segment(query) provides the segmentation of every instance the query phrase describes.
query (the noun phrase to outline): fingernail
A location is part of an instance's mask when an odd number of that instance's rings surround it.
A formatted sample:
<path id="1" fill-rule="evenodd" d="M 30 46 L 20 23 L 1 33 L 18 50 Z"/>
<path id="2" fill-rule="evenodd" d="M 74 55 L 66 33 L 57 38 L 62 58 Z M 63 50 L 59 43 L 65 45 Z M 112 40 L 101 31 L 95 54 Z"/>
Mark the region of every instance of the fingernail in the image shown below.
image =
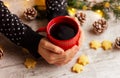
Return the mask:
<path id="1" fill-rule="evenodd" d="M 57 52 L 62 53 L 64 52 L 64 50 L 60 50 Z"/>

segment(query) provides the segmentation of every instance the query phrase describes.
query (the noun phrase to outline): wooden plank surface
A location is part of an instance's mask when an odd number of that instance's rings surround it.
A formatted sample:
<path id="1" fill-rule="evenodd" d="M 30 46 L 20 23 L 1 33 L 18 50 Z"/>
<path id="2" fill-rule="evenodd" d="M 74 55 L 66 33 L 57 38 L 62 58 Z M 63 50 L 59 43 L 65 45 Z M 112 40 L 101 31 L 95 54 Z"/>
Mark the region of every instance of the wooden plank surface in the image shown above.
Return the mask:
<path id="1" fill-rule="evenodd" d="M 5 38 L 4 36 L 0 35 L 0 44 L 3 48 L 5 53 L 5 55 L 0 61 L 0 78 L 108 78 L 120 78 L 120 55 L 120 50 L 114 49 L 106 51 L 100 48 L 99 50 L 94 50 L 89 48 L 89 42 L 92 40 L 98 40 L 102 42 L 102 41 L 106 39 L 111 41 L 114 42 L 115 38 L 120 36 L 120 21 L 116 22 L 113 18 L 108 21 L 109 26 L 106 32 L 98 36 L 94 34 L 90 31 L 92 26 L 91 26 L 93 22 L 99 19 L 101 17 L 99 17 L 94 13 L 90 11 L 85 11 L 87 12 L 83 12 L 87 15 L 87 18 L 82 28 L 83 28 L 85 36 L 85 39 L 82 46 L 80 50 L 73 59 L 72 61 L 67 64 L 63 66 L 56 66 L 48 64 L 45 60 L 41 58 L 38 60 L 37 61 L 37 66 L 33 69 L 28 69 L 24 66 L 25 56 L 22 50 L 22 48 L 15 45 Z M 25 9 L 34 5 L 34 0 L 30 0 L 30 2 L 26 3 L 25 0 L 4 0 L 2 1 L 7 2 L 10 4 L 9 9 L 14 13 L 21 17 L 23 12 Z M 75 64 L 76 60 L 81 54 L 86 54 L 89 56 L 90 60 L 90 65 L 89 63 L 86 67 L 85 65 L 84 71 L 78 74 L 71 72 L 71 67 Z M 30 22 L 26 21 L 23 18 L 23 22 L 29 25 L 34 30 L 35 30 L 41 26 L 45 26 L 47 23 L 47 21 L 45 20 L 35 20 Z M 19 6 L 20 7 L 15 7 L 15 6 Z"/>

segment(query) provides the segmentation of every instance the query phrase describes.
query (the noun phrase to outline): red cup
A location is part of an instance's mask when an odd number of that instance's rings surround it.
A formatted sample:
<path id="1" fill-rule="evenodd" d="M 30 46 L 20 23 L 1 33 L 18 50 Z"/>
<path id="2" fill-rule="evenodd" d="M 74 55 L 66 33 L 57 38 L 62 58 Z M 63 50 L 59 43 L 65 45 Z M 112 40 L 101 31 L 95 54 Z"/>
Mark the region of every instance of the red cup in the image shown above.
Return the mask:
<path id="1" fill-rule="evenodd" d="M 46 32 L 48 40 L 52 42 L 54 44 L 64 49 L 65 50 L 66 50 L 74 46 L 74 45 L 78 45 L 79 41 L 79 40 L 81 37 L 81 32 L 82 32 L 80 27 L 76 21 L 72 18 L 64 16 L 59 16 L 54 18 L 46 25 L 48 26 L 40 28 L 36 31 L 39 32 Z M 68 25 L 72 25 L 77 31 L 74 37 L 71 38 L 67 40 L 61 40 L 54 38 L 50 33 L 50 29 L 51 31 L 52 25 L 53 27 L 55 23 L 56 24 L 65 23 L 63 22 L 70 24 Z"/>

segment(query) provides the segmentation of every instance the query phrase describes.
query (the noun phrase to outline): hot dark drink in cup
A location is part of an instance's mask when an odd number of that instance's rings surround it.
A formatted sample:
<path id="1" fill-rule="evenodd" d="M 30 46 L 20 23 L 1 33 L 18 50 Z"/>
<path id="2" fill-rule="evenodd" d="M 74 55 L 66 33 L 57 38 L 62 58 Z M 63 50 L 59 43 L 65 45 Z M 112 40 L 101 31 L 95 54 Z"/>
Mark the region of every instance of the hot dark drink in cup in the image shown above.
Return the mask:
<path id="1" fill-rule="evenodd" d="M 60 40 L 66 40 L 70 39 L 76 35 L 77 31 L 77 29 L 73 28 L 75 27 L 71 25 L 71 24 L 63 22 L 64 23 L 53 24 L 55 25 L 51 27 L 50 32 L 51 36 L 52 36 L 57 39 Z"/>
<path id="2" fill-rule="evenodd" d="M 42 27 L 44 28 L 40 28 L 36 31 L 39 32 L 46 32 L 48 40 L 49 40 L 56 45 L 64 49 L 65 50 L 66 50 L 74 46 L 74 45 L 78 45 L 79 41 L 80 39 L 81 41 L 81 32 L 82 34 L 81 28 L 76 21 L 72 18 L 64 16 L 58 16 L 60 17 L 56 17 L 51 20 L 47 25 L 48 26 Z"/>

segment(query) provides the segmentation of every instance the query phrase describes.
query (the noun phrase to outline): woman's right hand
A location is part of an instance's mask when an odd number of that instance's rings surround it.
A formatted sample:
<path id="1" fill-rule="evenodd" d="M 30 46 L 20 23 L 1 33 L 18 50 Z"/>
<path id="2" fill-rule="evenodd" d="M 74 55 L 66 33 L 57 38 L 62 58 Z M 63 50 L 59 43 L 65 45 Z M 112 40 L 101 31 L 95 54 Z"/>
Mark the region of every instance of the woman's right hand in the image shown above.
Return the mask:
<path id="1" fill-rule="evenodd" d="M 41 39 L 39 43 L 38 50 L 39 54 L 50 64 L 59 65 L 63 65 L 68 63 L 74 56 L 78 51 L 79 49 L 78 45 L 77 47 L 76 45 L 69 49 L 65 51 L 61 48 L 53 44 L 45 38 Z"/>

